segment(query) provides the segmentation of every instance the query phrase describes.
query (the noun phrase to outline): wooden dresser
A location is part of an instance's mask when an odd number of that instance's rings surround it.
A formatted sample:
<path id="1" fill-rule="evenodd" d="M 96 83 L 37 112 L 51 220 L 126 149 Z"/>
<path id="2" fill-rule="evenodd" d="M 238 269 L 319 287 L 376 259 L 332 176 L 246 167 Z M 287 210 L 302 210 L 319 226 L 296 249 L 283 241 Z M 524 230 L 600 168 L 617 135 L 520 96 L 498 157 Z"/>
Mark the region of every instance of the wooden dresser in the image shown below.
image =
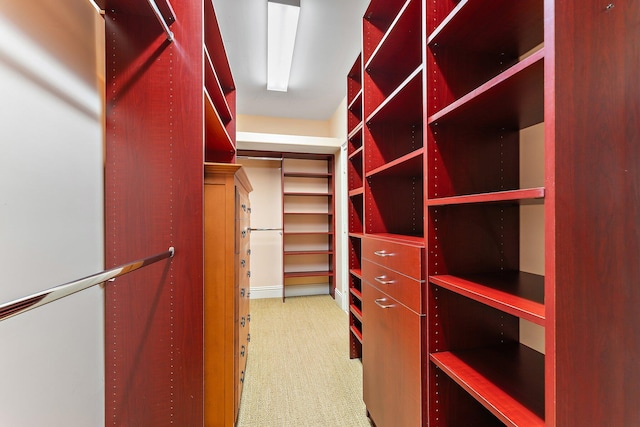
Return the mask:
<path id="1" fill-rule="evenodd" d="M 243 386 L 250 336 L 249 332 L 250 228 L 250 209 L 248 195 L 252 187 L 243 168 L 235 164 L 204 163 L 204 292 L 205 296 L 204 341 L 205 427 L 235 426 Z"/>

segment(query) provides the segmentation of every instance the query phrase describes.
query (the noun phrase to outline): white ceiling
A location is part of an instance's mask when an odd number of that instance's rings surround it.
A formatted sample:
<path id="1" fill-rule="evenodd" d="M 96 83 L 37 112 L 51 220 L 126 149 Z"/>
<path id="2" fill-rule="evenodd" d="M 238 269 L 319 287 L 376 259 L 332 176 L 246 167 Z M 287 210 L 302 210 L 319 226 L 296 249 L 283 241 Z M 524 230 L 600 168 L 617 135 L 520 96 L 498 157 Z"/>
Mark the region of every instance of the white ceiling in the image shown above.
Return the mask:
<path id="1" fill-rule="evenodd" d="M 214 6 L 237 89 L 237 114 L 319 120 L 326 120 L 330 118 L 346 95 L 346 76 L 361 49 L 361 33 L 362 17 L 370 0 L 300 0 L 301 9 L 288 93 L 266 91 L 266 62 L 267 0 L 213 0 Z"/>

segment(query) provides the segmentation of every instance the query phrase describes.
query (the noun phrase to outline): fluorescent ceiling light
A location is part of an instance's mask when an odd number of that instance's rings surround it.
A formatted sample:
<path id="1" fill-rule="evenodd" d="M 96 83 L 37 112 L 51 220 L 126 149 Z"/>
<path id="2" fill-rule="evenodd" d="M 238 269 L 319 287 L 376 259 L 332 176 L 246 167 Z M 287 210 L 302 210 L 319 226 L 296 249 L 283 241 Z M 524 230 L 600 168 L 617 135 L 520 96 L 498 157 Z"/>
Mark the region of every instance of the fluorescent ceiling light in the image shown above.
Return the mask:
<path id="1" fill-rule="evenodd" d="M 267 90 L 287 92 L 289 78 L 298 23 L 300 8 L 300 0 L 268 0 L 268 29 L 267 42 L 268 46 L 267 55 Z"/>

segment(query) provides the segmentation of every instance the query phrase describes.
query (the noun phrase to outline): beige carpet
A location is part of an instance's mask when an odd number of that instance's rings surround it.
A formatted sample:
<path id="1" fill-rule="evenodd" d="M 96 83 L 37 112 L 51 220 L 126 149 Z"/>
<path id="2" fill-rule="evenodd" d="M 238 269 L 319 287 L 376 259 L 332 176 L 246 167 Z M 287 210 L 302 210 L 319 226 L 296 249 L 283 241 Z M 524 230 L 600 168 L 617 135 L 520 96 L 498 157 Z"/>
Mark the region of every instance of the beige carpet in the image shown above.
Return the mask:
<path id="1" fill-rule="evenodd" d="M 281 299 L 260 299 L 251 301 L 251 339 L 244 387 L 237 427 L 281 427 L 300 426 L 345 427 L 370 427 L 362 397 L 362 366 L 359 359 L 349 360 L 348 317 L 328 294 L 320 296 L 296 297 L 287 298 L 284 304 Z"/>

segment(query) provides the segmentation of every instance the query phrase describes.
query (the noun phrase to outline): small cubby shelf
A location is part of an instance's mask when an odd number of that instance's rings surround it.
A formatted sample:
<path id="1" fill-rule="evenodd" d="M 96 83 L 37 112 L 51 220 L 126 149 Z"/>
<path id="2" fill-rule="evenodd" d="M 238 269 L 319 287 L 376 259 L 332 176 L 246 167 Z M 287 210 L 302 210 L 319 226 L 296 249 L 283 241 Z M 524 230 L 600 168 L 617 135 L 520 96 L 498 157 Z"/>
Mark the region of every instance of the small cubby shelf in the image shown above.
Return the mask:
<path id="1" fill-rule="evenodd" d="M 422 104 L 422 67 L 419 67 L 381 104 L 373 111 L 367 115 L 366 124 L 364 131 L 365 145 L 364 165 L 366 173 L 404 156 L 423 147 Z M 367 105 L 365 105 L 365 114 L 367 114 Z"/>
<path id="2" fill-rule="evenodd" d="M 521 129 L 542 122 L 544 118 L 544 47 L 500 74 L 429 116 L 427 122 L 431 126 L 463 124 L 467 126 L 484 127 L 508 127 L 516 129 Z"/>
<path id="3" fill-rule="evenodd" d="M 515 271 L 503 271 L 495 273 L 485 273 L 465 276 L 443 275 L 430 276 L 429 281 L 434 284 L 463 296 L 518 317 L 522 318 L 542 326 L 545 326 L 544 285 L 544 277 L 530 273 Z"/>
<path id="4" fill-rule="evenodd" d="M 430 360 L 434 364 L 484 406 L 507 426 L 516 427 L 544 426 L 544 375 L 545 363 L 543 355 L 521 344 L 513 343 L 469 350 L 451 351 L 430 354 Z"/>
<path id="5" fill-rule="evenodd" d="M 203 52 L 204 66 L 203 91 L 205 114 L 204 126 L 205 144 L 205 161 L 213 162 L 234 163 L 236 158 L 236 123 L 235 119 L 236 99 L 235 85 L 224 47 L 213 5 L 212 0 L 204 0 L 204 37 Z"/>
<path id="6" fill-rule="evenodd" d="M 379 46 L 381 42 L 396 19 L 401 10 L 406 7 L 411 0 L 388 0 L 379 2 L 371 2 L 364 15 L 363 26 L 363 52 L 362 59 L 363 63 L 367 64 L 374 52 Z"/>
<path id="7" fill-rule="evenodd" d="M 421 6 L 419 0 L 411 0 L 406 2 L 365 65 L 365 79 L 368 84 L 366 104 L 378 104 L 383 100 L 409 75 L 422 63 L 421 44 L 421 37 L 416 37 L 416 33 L 421 27 Z"/>
<path id="8" fill-rule="evenodd" d="M 538 0 L 526 0 L 515 2 L 500 0 L 489 9 L 482 1 L 471 0 L 460 2 L 440 23 L 428 37 L 428 54 L 430 62 L 433 66 L 433 80 L 431 84 L 438 96 L 430 101 L 430 111 L 437 111 L 516 64 L 543 43 L 544 34 L 543 23 L 543 2 Z"/>

